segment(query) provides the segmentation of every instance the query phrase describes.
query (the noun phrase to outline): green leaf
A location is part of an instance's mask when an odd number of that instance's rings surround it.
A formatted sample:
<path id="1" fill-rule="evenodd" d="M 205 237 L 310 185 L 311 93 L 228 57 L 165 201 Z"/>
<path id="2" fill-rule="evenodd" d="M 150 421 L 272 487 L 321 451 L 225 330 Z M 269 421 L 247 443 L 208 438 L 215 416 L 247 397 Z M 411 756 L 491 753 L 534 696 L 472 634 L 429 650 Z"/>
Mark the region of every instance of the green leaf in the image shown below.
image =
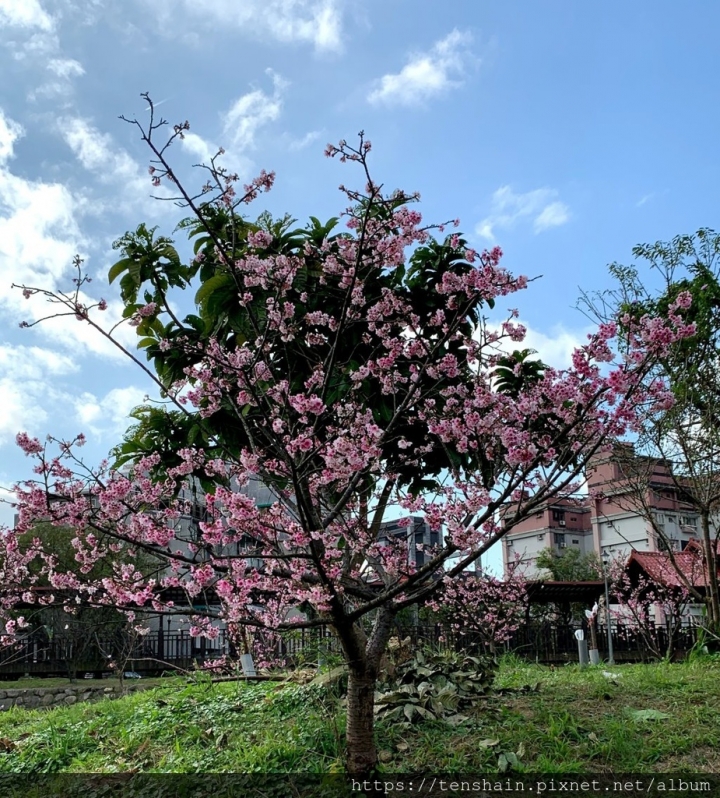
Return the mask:
<path id="1" fill-rule="evenodd" d="M 110 285 L 121 274 L 128 269 L 133 260 L 130 258 L 123 258 L 114 264 L 110 269 L 108 273 L 108 278 Z"/>
<path id="2" fill-rule="evenodd" d="M 225 291 L 235 286 L 234 282 L 231 276 L 227 274 L 217 274 L 205 281 L 196 293 L 195 302 L 198 306 L 204 304 L 211 295 L 217 291 Z"/>

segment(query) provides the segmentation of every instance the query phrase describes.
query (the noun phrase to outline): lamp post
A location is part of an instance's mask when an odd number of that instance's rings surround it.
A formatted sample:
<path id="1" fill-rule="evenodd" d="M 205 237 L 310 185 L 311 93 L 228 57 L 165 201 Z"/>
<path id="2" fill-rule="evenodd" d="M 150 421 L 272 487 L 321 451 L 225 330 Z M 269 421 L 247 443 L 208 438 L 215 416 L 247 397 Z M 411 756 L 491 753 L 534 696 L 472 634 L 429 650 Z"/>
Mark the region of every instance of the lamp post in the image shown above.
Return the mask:
<path id="1" fill-rule="evenodd" d="M 605 605 L 607 629 L 608 649 L 608 665 L 615 665 L 611 625 L 610 605 L 607 567 L 610 561 L 610 555 L 606 548 L 602 554 L 603 571 L 605 594 Z"/>

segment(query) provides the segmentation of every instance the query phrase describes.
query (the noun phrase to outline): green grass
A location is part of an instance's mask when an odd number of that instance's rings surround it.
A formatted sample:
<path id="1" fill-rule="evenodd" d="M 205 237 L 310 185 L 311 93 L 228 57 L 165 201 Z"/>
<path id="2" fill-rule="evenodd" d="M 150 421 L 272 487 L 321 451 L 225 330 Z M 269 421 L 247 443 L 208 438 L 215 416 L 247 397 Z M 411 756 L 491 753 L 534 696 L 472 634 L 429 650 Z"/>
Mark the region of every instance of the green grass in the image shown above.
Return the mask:
<path id="1" fill-rule="evenodd" d="M 720 661 L 710 659 L 681 665 L 634 665 L 581 671 L 573 665 L 555 669 L 507 661 L 502 664 L 495 684 L 499 691 L 478 703 L 469 722 L 454 728 L 435 721 L 411 726 L 382 724 L 377 728 L 384 770 L 396 772 L 497 772 L 500 755 L 516 754 L 518 770 L 537 773 L 610 772 L 717 772 L 720 768 Z M 0 714 L 0 772 L 31 773 L 66 772 L 325 772 L 342 770 L 342 711 L 321 687 L 266 683 L 187 684 L 178 678 L 152 690 L 117 700 L 42 711 L 16 709 Z M 657 710 L 660 719 L 643 719 L 637 710 Z M 614 681 L 603 676 L 603 669 L 621 675 Z"/>
<path id="2" fill-rule="evenodd" d="M 66 677 L 21 677 L 13 680 L 0 680 L 0 690 L 17 689 L 52 688 L 73 686 L 104 687 L 116 686 L 120 684 L 120 679 L 113 677 L 100 680 L 79 678 L 73 681 Z M 162 684 L 167 678 L 154 677 L 139 679 L 125 679 L 124 682 L 127 686 L 131 684 L 156 685 Z"/>

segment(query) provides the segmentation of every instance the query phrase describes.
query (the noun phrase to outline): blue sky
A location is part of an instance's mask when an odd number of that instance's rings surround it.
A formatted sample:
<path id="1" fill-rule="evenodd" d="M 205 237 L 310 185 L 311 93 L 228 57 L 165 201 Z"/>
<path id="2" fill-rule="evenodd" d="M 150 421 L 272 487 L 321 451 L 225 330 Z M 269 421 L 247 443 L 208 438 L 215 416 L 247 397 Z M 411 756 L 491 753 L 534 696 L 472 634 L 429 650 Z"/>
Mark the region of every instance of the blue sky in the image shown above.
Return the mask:
<path id="1" fill-rule="evenodd" d="M 372 165 L 376 181 L 420 192 L 426 221 L 461 218 L 461 229 L 477 247 L 499 243 L 511 271 L 541 277 L 515 302 L 530 330 L 529 343 L 554 365 L 567 365 L 570 350 L 587 334 L 588 322 L 574 307 L 580 291 L 604 287 L 609 261 L 631 262 L 631 246 L 715 225 L 719 163 L 716 156 L 720 53 L 716 45 L 720 6 L 705 2 L 491 2 L 470 0 L 436 3 L 395 0 L 173 0 L 0 0 L 0 325 L 0 484 L 7 486 L 29 474 L 29 465 L 14 447 L 15 433 L 71 435 L 82 430 L 88 435 L 87 460 L 95 463 L 117 442 L 129 410 L 151 389 L 138 370 L 72 319 L 21 331 L 17 323 L 42 316 L 46 307 L 10 289 L 11 282 L 69 288 L 72 256 L 81 253 L 94 280 L 88 291 L 97 299 L 116 297 L 103 278 L 113 261 L 112 240 L 145 220 L 170 233 L 181 214 L 174 206 L 149 199 L 148 156 L 135 130 L 117 117 L 145 115 L 140 93 L 148 90 L 169 122 L 191 121 L 191 136 L 172 153 L 177 164 L 193 164 L 224 146 L 227 163 L 248 179 L 262 168 L 277 171 L 276 187 L 249 210 L 328 218 L 345 207 L 337 186 L 360 178 L 353 170 L 323 157 L 324 145 L 364 130 L 373 143 Z M 11 521 L 11 511 L 3 508 L 0 521 Z"/>

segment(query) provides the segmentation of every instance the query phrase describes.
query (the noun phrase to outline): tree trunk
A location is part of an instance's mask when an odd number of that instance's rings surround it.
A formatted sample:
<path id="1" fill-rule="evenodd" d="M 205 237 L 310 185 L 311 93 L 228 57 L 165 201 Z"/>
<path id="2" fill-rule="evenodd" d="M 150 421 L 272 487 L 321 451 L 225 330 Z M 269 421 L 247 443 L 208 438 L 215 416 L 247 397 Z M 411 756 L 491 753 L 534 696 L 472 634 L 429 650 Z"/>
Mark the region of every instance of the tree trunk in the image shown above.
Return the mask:
<path id="1" fill-rule="evenodd" d="M 716 542 L 712 539 L 710 531 L 709 514 L 703 513 L 701 517 L 703 541 L 704 558 L 707 569 L 707 594 L 706 598 L 708 613 L 708 619 L 711 630 L 714 634 L 720 633 L 720 601 L 717 568 Z"/>
<path id="2" fill-rule="evenodd" d="M 348 668 L 347 718 L 346 722 L 347 772 L 354 777 L 367 777 L 374 773 L 378 758 L 374 735 L 374 696 L 382 657 L 391 634 L 394 614 L 388 607 L 380 607 L 377 611 L 371 634 L 367 636 L 359 623 L 340 626 L 337 631 L 342 644 Z"/>
<path id="3" fill-rule="evenodd" d="M 346 737 L 347 745 L 347 771 L 352 776 L 370 776 L 377 765 L 377 751 L 374 738 L 374 695 L 378 673 L 355 667 L 349 670 L 348 684 Z"/>

